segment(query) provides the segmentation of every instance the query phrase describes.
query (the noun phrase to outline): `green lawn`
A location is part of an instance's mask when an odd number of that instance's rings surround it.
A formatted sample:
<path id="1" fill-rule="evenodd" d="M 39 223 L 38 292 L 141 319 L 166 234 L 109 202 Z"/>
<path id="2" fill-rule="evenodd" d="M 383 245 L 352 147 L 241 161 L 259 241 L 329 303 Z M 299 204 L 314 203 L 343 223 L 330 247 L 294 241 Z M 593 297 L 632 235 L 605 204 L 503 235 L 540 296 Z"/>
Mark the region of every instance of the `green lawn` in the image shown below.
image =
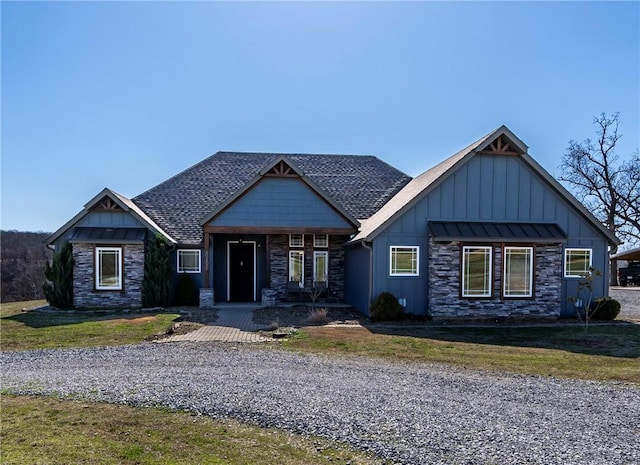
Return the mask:
<path id="1" fill-rule="evenodd" d="M 548 375 L 572 378 L 640 383 L 640 325 L 618 324 L 602 326 L 591 326 L 586 333 L 580 326 L 537 327 L 529 328 L 506 327 L 486 328 L 442 327 L 388 329 L 353 327 L 306 327 L 282 345 L 289 350 L 371 357 L 378 357 L 419 362 L 436 362 L 476 369 L 483 369 L 541 375 Z"/>
<path id="2" fill-rule="evenodd" d="M 90 465 L 164 465 L 223 464 L 227 465 L 274 464 L 292 465 L 349 463 L 362 465 L 380 463 L 367 455 L 320 438 L 309 438 L 275 430 L 244 425 L 232 420 L 217 421 L 205 416 L 193 416 L 187 413 L 148 408 L 134 408 L 125 406 L 57 399 L 3 395 L 0 399 L 2 422 L 0 437 L 2 448 L 2 465 L 59 465 L 67 464 Z"/>
<path id="3" fill-rule="evenodd" d="M 180 315 L 172 313 L 146 314 L 119 313 L 73 312 L 22 312 L 21 309 L 46 303 L 42 301 L 0 304 L 0 350 L 22 350 L 48 348 L 60 348 L 131 344 L 140 342 L 156 334 L 165 332 L 171 327 L 173 320 Z"/>

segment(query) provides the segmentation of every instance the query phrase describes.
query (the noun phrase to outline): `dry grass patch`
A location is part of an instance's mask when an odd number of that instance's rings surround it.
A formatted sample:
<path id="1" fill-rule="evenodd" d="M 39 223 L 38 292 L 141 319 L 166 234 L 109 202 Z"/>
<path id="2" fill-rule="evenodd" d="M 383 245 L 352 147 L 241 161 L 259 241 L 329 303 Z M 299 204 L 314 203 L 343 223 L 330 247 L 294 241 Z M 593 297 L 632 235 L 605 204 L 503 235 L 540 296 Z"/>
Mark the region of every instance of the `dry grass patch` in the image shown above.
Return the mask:
<path id="1" fill-rule="evenodd" d="M 22 350 L 52 348 L 87 347 L 98 346 L 132 344 L 141 342 L 170 329 L 173 322 L 180 315 L 167 313 L 151 314 L 127 314 L 120 312 L 107 313 L 54 311 L 50 312 L 39 312 L 35 311 L 23 312 L 22 309 L 45 304 L 44 300 L 3 304 L 0 307 L 0 346 L 2 350 Z"/>
<path id="2" fill-rule="evenodd" d="M 51 398 L 5 396 L 0 398 L 2 409 L 2 464 L 56 465 L 67 464 L 107 465 L 211 464 L 246 465 L 258 463 L 291 465 L 348 463 L 357 464 L 379 463 L 375 459 L 324 439 L 301 437 L 293 434 L 244 425 L 232 420 L 217 421 L 207 417 L 172 411 L 76 401 L 63 401 Z"/>
<path id="3" fill-rule="evenodd" d="M 386 329 L 384 335 L 362 327 L 311 327 L 302 329 L 297 336 L 282 345 L 292 350 L 373 357 L 378 357 L 417 362 L 436 362 L 472 368 L 583 379 L 618 381 L 640 383 L 640 327 L 636 325 L 594 326 L 586 333 L 579 327 L 509 328 L 428 328 Z"/>

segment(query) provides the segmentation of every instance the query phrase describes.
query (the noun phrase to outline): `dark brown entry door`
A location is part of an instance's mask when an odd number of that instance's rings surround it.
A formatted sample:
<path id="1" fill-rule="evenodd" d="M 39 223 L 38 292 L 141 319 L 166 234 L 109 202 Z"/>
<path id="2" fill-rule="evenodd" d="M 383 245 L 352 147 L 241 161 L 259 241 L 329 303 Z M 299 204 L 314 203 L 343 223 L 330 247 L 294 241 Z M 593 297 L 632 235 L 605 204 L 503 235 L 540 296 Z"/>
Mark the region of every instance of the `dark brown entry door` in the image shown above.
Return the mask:
<path id="1" fill-rule="evenodd" d="M 244 242 L 240 243 L 229 243 L 229 300 L 237 302 L 250 302 L 254 301 L 254 281 L 255 271 L 254 267 L 255 261 L 255 244 L 252 242 Z"/>

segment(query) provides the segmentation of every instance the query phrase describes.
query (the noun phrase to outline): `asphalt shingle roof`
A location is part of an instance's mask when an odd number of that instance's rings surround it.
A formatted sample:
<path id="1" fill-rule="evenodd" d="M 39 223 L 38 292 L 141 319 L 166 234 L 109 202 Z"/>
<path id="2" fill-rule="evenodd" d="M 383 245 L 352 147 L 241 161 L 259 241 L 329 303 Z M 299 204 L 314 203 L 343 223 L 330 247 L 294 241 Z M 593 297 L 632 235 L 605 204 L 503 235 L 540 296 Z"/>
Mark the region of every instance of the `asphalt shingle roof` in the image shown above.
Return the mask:
<path id="1" fill-rule="evenodd" d="M 200 243 L 202 239 L 201 220 L 250 182 L 266 167 L 283 155 L 288 159 L 328 197 L 357 219 L 368 219 L 407 184 L 412 178 L 374 156 L 348 155 L 253 153 L 219 152 L 204 160 L 134 198 L 133 202 L 164 230 L 181 243 Z"/>

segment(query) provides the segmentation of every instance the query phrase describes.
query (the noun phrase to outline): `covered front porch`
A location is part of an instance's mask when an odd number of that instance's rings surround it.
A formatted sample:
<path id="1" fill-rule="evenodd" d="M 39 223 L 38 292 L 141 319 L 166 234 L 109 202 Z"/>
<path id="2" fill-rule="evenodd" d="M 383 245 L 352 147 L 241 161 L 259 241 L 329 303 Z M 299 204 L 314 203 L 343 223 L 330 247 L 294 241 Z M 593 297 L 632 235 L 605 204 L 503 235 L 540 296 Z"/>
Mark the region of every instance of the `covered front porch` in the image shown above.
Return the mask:
<path id="1" fill-rule="evenodd" d="M 324 302 L 344 302 L 344 245 L 349 236 L 343 232 L 339 234 L 324 232 L 293 232 L 286 231 L 209 232 L 205 233 L 204 284 L 205 295 L 200 305 L 209 306 L 220 303 L 257 303 L 270 306 L 285 302 L 310 301 L 312 289 L 319 289 L 319 299 Z"/>

